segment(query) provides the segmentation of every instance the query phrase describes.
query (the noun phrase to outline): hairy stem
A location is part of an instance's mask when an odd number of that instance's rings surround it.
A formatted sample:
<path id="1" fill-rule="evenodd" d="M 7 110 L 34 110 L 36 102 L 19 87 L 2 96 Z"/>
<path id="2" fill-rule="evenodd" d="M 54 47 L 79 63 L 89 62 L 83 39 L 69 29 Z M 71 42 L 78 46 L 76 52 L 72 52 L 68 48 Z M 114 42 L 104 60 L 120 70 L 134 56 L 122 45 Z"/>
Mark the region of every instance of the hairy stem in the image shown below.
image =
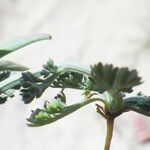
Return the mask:
<path id="1" fill-rule="evenodd" d="M 110 149 L 111 141 L 113 135 L 113 131 L 114 119 L 107 118 L 106 122 L 107 124 L 107 131 L 106 135 L 105 142 L 104 150 L 109 150 Z"/>

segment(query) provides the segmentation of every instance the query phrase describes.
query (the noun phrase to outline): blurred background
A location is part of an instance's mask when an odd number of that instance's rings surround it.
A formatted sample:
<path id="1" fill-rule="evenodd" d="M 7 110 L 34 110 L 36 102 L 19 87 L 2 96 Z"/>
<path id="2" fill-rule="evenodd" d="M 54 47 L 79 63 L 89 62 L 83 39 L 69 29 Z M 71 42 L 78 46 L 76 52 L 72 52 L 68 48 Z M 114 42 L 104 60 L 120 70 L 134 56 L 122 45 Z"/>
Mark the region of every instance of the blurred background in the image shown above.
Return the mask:
<path id="1" fill-rule="evenodd" d="M 112 63 L 118 66 L 128 66 L 132 69 L 138 69 L 139 73 L 143 78 L 144 83 L 140 86 L 135 88 L 135 92 L 142 90 L 145 94 L 150 95 L 150 45 L 150 0 L 145 0 L 71 0 L 0 0 L 0 41 L 6 41 L 24 35 L 42 33 L 48 33 L 52 35 L 53 41 L 44 41 L 27 47 L 13 54 L 8 55 L 4 58 L 35 68 L 45 63 L 50 56 L 56 63 L 67 62 L 76 62 L 86 64 L 92 64 L 101 61 L 105 63 Z M 24 105 L 19 95 L 14 99 L 10 99 L 6 104 L 1 106 L 0 113 L 0 144 L 2 150 L 51 150 L 92 150 L 102 150 L 105 136 L 105 121 L 96 113 L 94 104 L 86 107 L 86 109 L 82 109 L 67 117 L 53 124 L 37 128 L 31 128 L 27 127 L 25 118 L 30 116 L 30 110 L 42 105 L 44 100 L 52 98 L 59 91 L 55 90 L 49 90 L 43 95 L 42 100 L 36 100 L 29 105 Z M 141 142 L 150 138 L 150 119 L 133 113 L 127 113 L 116 119 L 114 137 L 112 143 L 112 150 L 126 150 L 150 150 L 150 142 Z M 73 91 L 67 91 L 71 102 L 75 102 L 79 100 L 79 92 Z"/>

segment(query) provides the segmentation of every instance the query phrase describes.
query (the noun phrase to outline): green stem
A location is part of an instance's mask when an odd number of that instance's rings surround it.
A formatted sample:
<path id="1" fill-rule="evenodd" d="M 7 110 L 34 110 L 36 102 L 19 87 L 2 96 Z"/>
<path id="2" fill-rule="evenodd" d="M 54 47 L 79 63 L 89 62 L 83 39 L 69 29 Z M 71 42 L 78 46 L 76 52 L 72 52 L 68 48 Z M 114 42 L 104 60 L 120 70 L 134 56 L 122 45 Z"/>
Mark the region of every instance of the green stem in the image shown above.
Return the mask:
<path id="1" fill-rule="evenodd" d="M 113 134 L 113 133 L 114 119 L 107 118 L 109 119 L 106 120 L 107 126 L 107 131 L 106 135 L 105 142 L 104 150 L 109 150 L 110 149 L 111 141 Z"/>
<path id="2" fill-rule="evenodd" d="M 84 67 L 76 65 L 63 65 L 61 66 L 64 72 L 75 72 L 89 76 L 91 76 L 91 73 L 90 68 L 86 67 Z"/>

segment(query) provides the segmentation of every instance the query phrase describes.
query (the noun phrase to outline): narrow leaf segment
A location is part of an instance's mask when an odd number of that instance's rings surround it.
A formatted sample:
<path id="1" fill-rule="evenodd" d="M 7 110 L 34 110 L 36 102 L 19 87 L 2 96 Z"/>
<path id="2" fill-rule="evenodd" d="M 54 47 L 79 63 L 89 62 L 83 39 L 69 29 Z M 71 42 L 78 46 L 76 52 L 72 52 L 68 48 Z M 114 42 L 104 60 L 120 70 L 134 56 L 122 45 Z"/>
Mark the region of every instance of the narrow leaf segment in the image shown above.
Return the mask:
<path id="1" fill-rule="evenodd" d="M 41 34 L 37 35 L 32 35 L 20 37 L 10 41 L 6 42 L 4 42 L 0 43 L 0 58 L 19 49 L 23 47 L 31 44 L 42 40 L 46 40 L 51 39 L 51 36 L 48 34 Z"/>

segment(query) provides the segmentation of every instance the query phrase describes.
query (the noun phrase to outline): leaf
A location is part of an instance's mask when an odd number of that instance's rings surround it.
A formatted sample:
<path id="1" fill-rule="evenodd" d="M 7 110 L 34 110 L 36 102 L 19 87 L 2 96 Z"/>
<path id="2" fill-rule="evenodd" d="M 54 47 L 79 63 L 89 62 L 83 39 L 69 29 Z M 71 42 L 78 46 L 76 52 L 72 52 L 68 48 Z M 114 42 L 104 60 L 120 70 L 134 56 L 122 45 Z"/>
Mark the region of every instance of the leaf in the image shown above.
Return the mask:
<path id="1" fill-rule="evenodd" d="M 43 80 L 35 76 L 31 73 L 29 72 L 25 72 L 27 73 L 22 73 L 22 78 L 20 80 L 21 85 L 23 88 L 19 91 L 21 92 L 20 95 L 22 95 L 23 100 L 25 104 L 27 104 L 31 102 L 34 98 L 37 98 L 41 96 L 44 91 L 43 87 L 41 86 L 43 85 L 42 82 Z"/>
<path id="2" fill-rule="evenodd" d="M 10 41 L 6 42 L 0 43 L 0 58 L 6 55 L 19 49 L 23 47 L 31 44 L 42 40 L 46 40 L 51 39 L 51 36 L 48 34 L 39 34 L 35 35 L 32 35 L 20 37 Z"/>
<path id="3" fill-rule="evenodd" d="M 8 97 L 7 96 L 2 94 L 1 96 L 0 94 L 0 104 L 4 104 L 7 100 Z"/>
<path id="4" fill-rule="evenodd" d="M 26 105 L 27 104 L 31 102 L 34 98 L 38 98 L 42 96 L 43 92 L 50 86 L 59 75 L 59 73 L 52 74 L 43 79 L 39 78 L 35 76 L 31 73 L 29 72 L 25 72 L 27 73 L 22 73 L 22 78 L 20 79 L 20 83 L 23 88 L 19 91 L 21 91 L 22 99 Z"/>
<path id="5" fill-rule="evenodd" d="M 5 79 L 0 82 L 0 97 L 4 98 L 5 97 L 7 101 L 7 98 L 11 96 L 11 97 L 15 94 L 13 94 L 15 89 L 16 90 L 17 90 L 21 88 L 21 85 L 20 80 L 22 76 L 20 72 L 16 74 L 11 76 L 10 77 Z M 41 76 L 41 69 L 39 70 L 30 70 L 31 74 L 32 72 L 36 79 L 37 78 L 40 76 Z M 2 77 L 6 77 L 8 75 L 2 75 Z"/>
<path id="6" fill-rule="evenodd" d="M 65 74 L 59 76 L 53 83 L 52 85 L 55 87 L 68 88 L 82 89 L 87 85 L 85 85 L 87 81 L 87 78 L 85 77 L 81 74 L 74 72 L 68 72 L 64 73 Z"/>
<path id="7" fill-rule="evenodd" d="M 132 89 L 133 87 L 138 85 L 142 83 L 141 81 L 141 77 L 139 77 L 137 71 L 135 70 L 131 70 L 130 72 L 128 68 L 119 68 L 116 73 L 115 81 L 114 81 L 112 89 L 115 90 L 119 91 L 128 92 L 128 93 L 132 92 Z"/>
<path id="8" fill-rule="evenodd" d="M 29 68 L 24 66 L 10 61 L 0 60 L 0 71 L 6 71 L 4 70 L 15 71 L 24 71 L 29 69 Z"/>
<path id="9" fill-rule="evenodd" d="M 6 102 L 8 97 L 13 97 L 14 96 L 13 92 L 14 94 L 14 90 L 10 89 L 2 93 L 1 91 L 0 94 L 0 104 L 2 104 Z M 3 71 L 0 71 L 0 82 L 1 82 L 10 77 L 11 72 L 9 71 L 5 71 L 7 70 Z"/>
<path id="10" fill-rule="evenodd" d="M 47 76 L 51 73 L 49 71 L 46 75 L 46 70 L 45 73 L 41 67 L 39 70 L 29 70 L 29 71 L 25 73 L 25 71 L 23 74 L 19 73 L 16 74 L 11 76 L 8 78 L 0 82 L 0 98 L 2 95 L 2 98 L 5 97 L 6 101 L 10 94 L 8 95 L 5 93 L 11 92 L 11 95 L 13 95 L 14 91 L 13 89 L 20 89 L 22 83 L 23 89 L 21 91 L 22 97 L 23 95 L 23 100 L 25 103 L 29 103 L 30 102 L 36 97 L 40 97 L 41 95 L 47 87 L 46 88 L 47 83 L 48 82 L 46 81 L 51 79 L 53 82 L 53 77 L 49 77 Z M 44 76 L 48 78 L 45 78 L 45 82 L 43 82 L 44 80 L 39 77 L 43 77 Z M 20 71 L 22 69 L 21 67 Z M 50 82 L 49 80 L 48 84 Z M 17 70 L 19 70 L 18 68 Z M 39 85 L 40 84 L 42 85 Z"/>
<path id="11" fill-rule="evenodd" d="M 50 76 L 48 75 L 56 73 L 60 68 L 60 70 L 64 69 L 65 70 L 63 74 L 62 72 L 62 75 L 58 76 L 55 80 L 51 85 L 51 87 L 60 88 L 71 88 L 80 89 L 84 89 L 88 88 L 88 90 L 92 89 L 90 87 L 93 85 L 91 81 L 90 83 L 89 77 L 82 72 L 88 72 L 88 76 L 90 73 L 90 68 L 89 70 L 84 68 L 78 67 L 80 66 L 64 65 L 59 67 L 55 65 L 53 61 L 50 58 L 44 66 L 43 64 L 43 69 L 42 73 L 44 76 L 45 77 Z"/>
<path id="12" fill-rule="evenodd" d="M 131 97 L 123 99 L 123 108 L 125 108 L 130 110 L 131 108 L 131 110 L 135 108 L 141 110 L 141 111 L 147 113 L 145 114 L 149 114 L 150 117 L 150 97 L 148 96 L 134 96 L 136 97 Z"/>
<path id="13" fill-rule="evenodd" d="M 5 71 L 0 71 L 0 82 L 6 79 L 10 76 L 11 72 L 9 71 L 3 70 Z"/>
<path id="14" fill-rule="evenodd" d="M 71 72 L 67 67 L 66 71 L 65 68 L 56 66 L 52 60 L 50 58 L 47 63 L 44 66 L 43 64 L 43 69 L 41 73 L 41 78 L 39 78 L 35 77 L 32 73 L 28 72 L 22 73 L 22 77 L 20 80 L 22 88 L 23 87 L 20 91 L 24 102 L 26 104 L 30 103 L 34 98 L 39 98 L 48 87 L 63 88 L 68 88 L 83 89 L 90 85 L 89 84 L 89 82 L 87 85 L 87 77 L 85 77 L 81 74 L 76 72 Z M 79 71 L 78 69 L 77 71 Z"/>
<path id="15" fill-rule="evenodd" d="M 100 61 L 99 63 L 94 65 L 95 66 L 91 66 L 91 72 L 93 80 L 93 84 L 97 85 L 99 92 L 102 93 L 106 91 L 123 92 L 131 92 L 133 87 L 137 85 L 141 84 L 141 79 L 138 75 L 136 70 L 131 70 L 130 72 L 128 68 L 121 67 L 123 68 L 113 67 L 113 65 L 112 64 L 108 65 L 110 64 L 103 65 Z M 92 82 L 92 79 L 91 80 Z"/>
<path id="16" fill-rule="evenodd" d="M 44 108 L 42 109 L 37 109 L 34 111 L 32 111 L 31 117 L 27 119 L 27 121 L 31 122 L 27 125 L 31 127 L 36 127 L 46 125 L 54 122 L 72 113 L 86 105 L 95 101 L 97 101 L 97 99 L 93 99 L 79 102 L 79 103 L 68 106 L 66 104 L 64 100 L 64 94 L 63 96 L 62 93 L 58 95 L 57 96 L 52 102 L 45 102 Z"/>
<path id="17" fill-rule="evenodd" d="M 49 58 L 47 62 L 45 62 L 47 63 L 43 65 L 43 71 L 47 72 L 51 73 L 56 71 L 58 67 L 54 64 L 53 60 Z M 43 72 L 43 73 L 44 73 L 45 72 Z M 48 75 L 49 75 L 49 74 L 48 73 Z"/>

